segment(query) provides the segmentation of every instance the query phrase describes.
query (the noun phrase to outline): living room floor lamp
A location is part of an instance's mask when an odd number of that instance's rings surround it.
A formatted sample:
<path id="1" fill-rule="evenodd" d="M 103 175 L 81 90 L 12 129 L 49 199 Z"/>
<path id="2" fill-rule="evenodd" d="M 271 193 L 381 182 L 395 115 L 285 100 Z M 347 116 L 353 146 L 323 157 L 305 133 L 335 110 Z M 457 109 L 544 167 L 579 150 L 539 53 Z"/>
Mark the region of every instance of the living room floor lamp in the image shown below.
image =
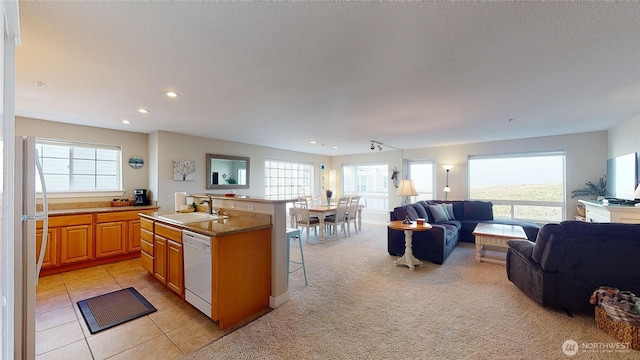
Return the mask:
<path id="1" fill-rule="evenodd" d="M 451 190 L 449 186 L 448 180 L 449 178 L 449 172 L 453 167 L 453 165 L 443 165 L 443 167 L 446 171 L 446 185 L 443 190 L 445 193 L 445 201 L 447 200 L 448 194 Z"/>

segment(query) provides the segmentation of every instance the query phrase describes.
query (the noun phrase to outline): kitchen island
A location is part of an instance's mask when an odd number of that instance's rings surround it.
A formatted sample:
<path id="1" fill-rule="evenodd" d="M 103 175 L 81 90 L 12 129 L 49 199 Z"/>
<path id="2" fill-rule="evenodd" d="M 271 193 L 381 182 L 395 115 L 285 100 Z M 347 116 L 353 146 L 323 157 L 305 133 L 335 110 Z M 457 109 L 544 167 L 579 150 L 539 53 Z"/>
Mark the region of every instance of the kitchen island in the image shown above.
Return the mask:
<path id="1" fill-rule="evenodd" d="M 287 262 L 288 258 L 286 238 L 287 222 L 288 217 L 287 213 L 286 204 L 295 202 L 298 198 L 274 197 L 244 196 L 230 196 L 233 194 L 224 194 L 207 193 L 203 194 L 192 194 L 188 195 L 202 199 L 211 197 L 213 204 L 213 208 L 219 209 L 223 212 L 231 214 L 237 211 L 247 214 L 265 214 L 270 216 L 272 225 L 271 232 L 271 285 L 270 308 L 276 308 L 290 299 L 287 289 L 287 275 L 288 277 Z M 207 211 L 206 206 L 201 208 L 198 204 L 198 211 Z"/>
<path id="2" fill-rule="evenodd" d="M 210 309 L 200 310 L 218 322 L 219 328 L 225 328 L 263 312 L 269 308 L 271 285 L 271 219 L 269 215 L 257 213 L 246 213 L 239 211 L 234 211 L 223 219 L 183 223 L 167 220 L 156 212 L 140 214 L 141 227 L 140 234 L 142 251 L 141 256 L 142 266 L 169 289 L 185 300 L 185 268 L 193 265 L 202 269 L 202 265 L 211 266 L 205 272 L 211 271 L 208 279 L 210 288 Z M 200 262 L 196 265 L 189 263 L 190 259 L 183 256 L 183 232 L 192 232 L 210 238 L 210 253 L 206 262 Z"/>

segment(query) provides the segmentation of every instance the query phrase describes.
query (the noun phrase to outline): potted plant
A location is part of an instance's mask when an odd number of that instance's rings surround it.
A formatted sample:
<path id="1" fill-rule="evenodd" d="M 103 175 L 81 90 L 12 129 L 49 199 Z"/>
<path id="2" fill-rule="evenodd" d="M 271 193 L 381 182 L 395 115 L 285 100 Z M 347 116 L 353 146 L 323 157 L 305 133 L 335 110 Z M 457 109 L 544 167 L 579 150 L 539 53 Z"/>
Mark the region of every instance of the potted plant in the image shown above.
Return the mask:
<path id="1" fill-rule="evenodd" d="M 333 194 L 332 190 L 326 190 L 327 202 L 328 207 L 330 204 L 331 198 Z"/>
<path id="2" fill-rule="evenodd" d="M 586 187 L 582 189 L 572 191 L 571 198 L 582 196 L 596 196 L 597 199 L 600 200 L 606 196 L 606 188 L 607 186 L 606 175 L 598 180 L 595 184 L 590 181 L 586 183 Z"/>
<path id="3" fill-rule="evenodd" d="M 595 184 L 590 181 L 586 183 L 586 187 L 582 189 L 572 191 L 572 198 L 576 197 L 585 196 L 596 196 L 596 200 L 600 200 L 606 196 L 606 175 L 598 180 Z M 578 214 L 583 217 L 585 216 L 585 209 L 583 204 L 579 204 L 577 207 Z"/>

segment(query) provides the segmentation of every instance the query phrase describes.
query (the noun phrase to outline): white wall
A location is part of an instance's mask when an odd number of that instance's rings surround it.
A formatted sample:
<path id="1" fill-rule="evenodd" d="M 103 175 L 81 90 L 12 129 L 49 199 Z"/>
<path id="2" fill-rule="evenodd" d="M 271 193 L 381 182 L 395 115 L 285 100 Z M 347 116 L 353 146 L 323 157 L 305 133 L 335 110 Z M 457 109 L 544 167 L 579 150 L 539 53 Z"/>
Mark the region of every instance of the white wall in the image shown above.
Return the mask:
<path id="1" fill-rule="evenodd" d="M 122 176 L 124 193 L 123 197 L 128 198 L 132 197 L 131 193 L 134 188 L 149 188 L 149 174 L 147 170 L 151 162 L 149 158 L 147 134 L 106 129 L 25 118 L 16 117 L 16 136 L 33 136 L 50 139 L 65 140 L 122 146 Z M 65 198 L 52 198 L 49 202 L 100 201 L 107 201 L 114 197 L 110 196 L 105 198 L 97 197 L 89 199 Z M 144 161 L 144 166 L 140 169 L 134 169 L 128 166 L 128 159 L 134 155 L 140 156 Z"/>
<path id="2" fill-rule="evenodd" d="M 174 193 L 184 191 L 190 194 L 215 193 L 222 194 L 231 192 L 241 195 L 264 196 L 264 163 L 266 158 L 289 161 L 310 162 L 314 163 L 316 183 L 318 181 L 320 163 L 329 164 L 329 157 L 305 153 L 288 151 L 253 145 L 174 133 L 163 131 L 158 131 L 150 134 L 149 152 L 157 161 L 157 167 L 150 175 L 150 187 L 153 197 L 164 212 L 174 211 Z M 207 153 L 223 155 L 250 157 L 249 184 L 249 189 L 223 190 L 206 190 L 206 157 Z M 194 181 L 173 181 L 173 160 L 192 160 L 196 162 L 196 172 Z"/>
<path id="3" fill-rule="evenodd" d="M 207 153 L 250 157 L 250 188 L 233 190 L 238 195 L 264 196 L 264 162 L 267 158 L 280 160 L 313 162 L 315 170 L 315 195 L 324 195 L 319 192 L 319 165 L 324 162 L 327 166 L 326 175 L 331 169 L 336 171 L 334 198 L 342 195 L 341 182 L 341 164 L 376 162 L 386 162 L 391 170 L 395 167 L 405 172 L 402 159 L 436 161 L 436 198 L 444 198 L 443 188 L 446 174 L 440 165 L 451 164 L 455 167 L 450 171 L 449 184 L 452 190 L 448 199 L 467 199 L 467 159 L 469 155 L 511 153 L 548 150 L 566 150 L 566 179 L 567 209 L 566 218 L 573 218 L 578 199 L 570 199 L 571 191 L 583 187 L 587 181 L 595 181 L 606 173 L 606 159 L 616 152 L 626 153 L 640 150 L 640 116 L 611 130 L 609 135 L 606 131 L 514 140 L 445 146 L 397 151 L 374 151 L 362 154 L 331 157 L 276 149 L 253 145 L 161 131 L 145 134 L 103 129 L 23 118 L 18 118 L 16 122 L 16 134 L 68 140 L 93 142 L 122 145 L 124 162 L 132 155 L 141 155 L 146 164 L 140 171 L 123 166 L 123 181 L 128 194 L 135 188 L 147 188 L 151 199 L 157 201 L 162 211 L 169 212 L 174 208 L 174 193 L 180 191 L 196 194 L 209 192 L 224 193 L 231 190 L 208 191 L 205 186 L 205 159 Z M 194 181 L 173 181 L 173 160 L 195 160 L 197 169 Z M 372 213 L 365 210 L 363 216 L 365 221 L 388 221 L 388 213 Z M 395 195 L 395 188 L 389 192 L 389 205 L 390 209 L 400 204 L 401 198 Z"/>
<path id="4" fill-rule="evenodd" d="M 565 217 L 570 220 L 577 213 L 575 209 L 578 199 L 571 199 L 571 190 L 582 188 L 587 181 L 595 181 L 606 174 L 607 146 L 607 133 L 606 131 L 504 141 L 444 146 L 438 147 L 404 150 L 402 155 L 400 151 L 381 152 L 373 151 L 369 154 L 346 156 L 337 156 L 332 159 L 331 167 L 339 169 L 342 164 L 377 161 L 388 161 L 390 170 L 395 166 L 401 169 L 402 158 L 412 160 L 435 160 L 437 199 L 443 199 L 446 173 L 441 165 L 450 164 L 454 166 L 449 175 L 449 183 L 451 190 L 447 198 L 451 200 L 468 198 L 468 177 L 467 160 L 469 155 L 477 155 L 498 154 L 552 150 L 564 150 L 566 154 L 566 195 L 567 207 Z M 374 221 L 388 221 L 388 214 L 369 214 L 365 211 L 362 216 Z M 395 195 L 395 189 L 389 193 L 389 208 L 392 209 L 401 203 L 401 198 Z"/>
<path id="5" fill-rule="evenodd" d="M 608 158 L 611 158 L 635 152 L 640 153 L 640 115 L 637 116 L 610 129 L 608 133 Z"/>

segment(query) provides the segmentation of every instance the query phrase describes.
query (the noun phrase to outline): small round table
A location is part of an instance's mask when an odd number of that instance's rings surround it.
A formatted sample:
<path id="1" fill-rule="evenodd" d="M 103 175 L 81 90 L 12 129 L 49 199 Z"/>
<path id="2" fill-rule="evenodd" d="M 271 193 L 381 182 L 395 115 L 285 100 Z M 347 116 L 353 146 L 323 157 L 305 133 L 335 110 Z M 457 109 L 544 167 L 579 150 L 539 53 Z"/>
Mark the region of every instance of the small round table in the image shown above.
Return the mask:
<path id="1" fill-rule="evenodd" d="M 426 231 L 432 228 L 430 224 L 426 223 L 421 224 L 417 224 L 415 221 L 410 224 L 403 224 L 403 221 L 391 221 L 388 223 L 388 227 L 395 230 L 403 230 L 405 235 L 405 251 L 404 255 L 394 262 L 395 265 L 403 265 L 408 266 L 410 270 L 414 270 L 415 266 L 424 264 L 421 261 L 414 257 L 412 249 L 412 237 L 413 231 Z"/>

